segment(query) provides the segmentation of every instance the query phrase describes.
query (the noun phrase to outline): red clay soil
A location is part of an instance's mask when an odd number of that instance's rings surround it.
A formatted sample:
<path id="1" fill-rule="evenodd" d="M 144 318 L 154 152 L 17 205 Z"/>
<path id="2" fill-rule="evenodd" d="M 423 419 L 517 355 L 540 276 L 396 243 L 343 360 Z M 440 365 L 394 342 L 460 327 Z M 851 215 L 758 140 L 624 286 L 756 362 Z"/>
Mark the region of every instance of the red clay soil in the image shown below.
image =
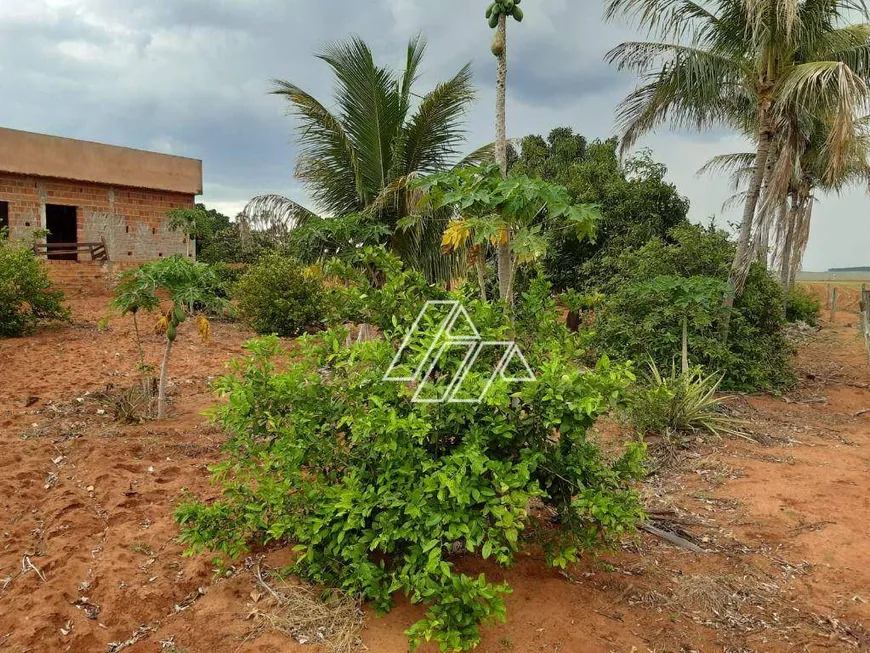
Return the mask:
<path id="1" fill-rule="evenodd" d="M 469 559 L 456 560 L 461 568 L 511 583 L 507 623 L 487 627 L 480 650 L 487 653 L 531 652 L 566 653 L 672 651 L 841 651 L 870 649 L 870 508 L 870 411 L 870 368 L 852 315 L 843 314 L 837 325 L 806 335 L 798 353 L 799 387 L 783 396 L 742 396 L 730 401 L 752 438 L 705 439 L 684 450 L 660 447 L 665 466 L 642 487 L 655 524 L 700 544 L 707 552 L 695 554 L 643 533 L 617 551 L 589 558 L 566 573 L 547 570 L 536 556 L 524 556 L 508 571 Z M 215 324 L 212 343 L 200 344 L 189 324 L 181 329 L 170 368 L 174 401 L 170 420 L 129 426 L 115 422 L 85 393 L 134 384 L 136 355 L 130 320 L 116 318 L 104 332 L 96 327 L 108 300 L 99 297 L 73 300 L 74 324 L 0 345 L 0 652 L 80 652 L 318 652 L 276 632 L 256 633 L 249 616 L 257 606 L 251 559 L 236 561 L 233 574 L 215 581 L 210 557 L 183 558 L 171 514 L 185 487 L 202 496 L 217 496 L 206 467 L 218 459 L 222 436 L 200 413 L 215 402 L 208 386 L 250 335 L 234 324 Z M 400 600 L 395 610 L 381 618 L 367 612 L 362 649 L 379 653 L 407 651 L 404 631 L 423 611 Z M 263 565 L 281 566 L 289 558 L 286 549 L 263 553 Z M 159 337 L 147 335 L 147 357 L 159 361 Z M 613 424 L 600 427 L 601 438 L 622 437 Z"/>

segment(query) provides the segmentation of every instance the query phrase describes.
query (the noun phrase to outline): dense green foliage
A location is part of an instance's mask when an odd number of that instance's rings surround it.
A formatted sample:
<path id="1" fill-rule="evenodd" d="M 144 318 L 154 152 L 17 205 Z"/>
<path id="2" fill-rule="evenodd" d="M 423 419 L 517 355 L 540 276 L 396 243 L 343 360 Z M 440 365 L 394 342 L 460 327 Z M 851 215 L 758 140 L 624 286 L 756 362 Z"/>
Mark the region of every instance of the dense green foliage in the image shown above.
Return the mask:
<path id="1" fill-rule="evenodd" d="M 587 550 L 607 545 L 632 528 L 641 516 L 639 501 L 628 483 L 642 472 L 643 445 L 630 442 L 623 456 L 609 461 L 586 435 L 598 415 L 612 407 L 633 377 L 626 368 L 602 359 L 593 370 L 581 370 L 576 339 L 560 324 L 553 300 L 541 305 L 550 288 L 539 282 L 517 309 L 517 324 L 535 328 L 515 335 L 538 346 L 524 350 L 537 374 L 536 382 L 518 385 L 497 379 L 481 403 L 412 403 L 415 385 L 382 381 L 408 324 L 386 329 L 388 339 L 346 346 L 346 331 L 339 329 L 301 338 L 285 358 L 275 338 L 249 342 L 250 357 L 218 385 L 227 401 L 215 410 L 215 418 L 230 434 L 225 460 L 213 470 L 225 489 L 223 499 L 213 503 L 187 502 L 175 512 L 190 550 L 215 549 L 235 558 L 252 544 L 275 541 L 295 543 L 299 556 L 294 569 L 300 575 L 371 600 L 380 611 L 389 610 L 395 591 L 429 607 L 425 617 L 407 631 L 412 645 L 434 639 L 445 650 L 470 649 L 480 641 L 479 624 L 490 617 L 505 617 L 503 595 L 510 588 L 462 573 L 457 551 L 493 559 L 506 566 L 527 543 L 543 547 L 550 564 L 564 567 Z M 459 295 L 485 339 L 501 340 L 509 336 L 500 307 Z M 426 382 L 441 383 L 461 353 L 442 358 Z M 529 513 L 530 502 L 537 499 L 551 506 L 557 516 L 550 522 Z M 474 368 L 468 378 L 478 388 L 493 370 Z"/>
<path id="2" fill-rule="evenodd" d="M 63 304 L 63 295 L 61 291 L 53 290 L 44 265 L 35 255 L 32 249 L 25 244 L 12 242 L 7 239 L 3 230 L 0 230 L 0 337 L 18 337 L 32 332 L 40 322 L 63 320 L 68 319 L 69 313 Z"/>
<path id="3" fill-rule="evenodd" d="M 665 294 L 643 292 L 643 285 L 660 276 L 689 277 L 702 276 L 723 281 L 727 279 L 734 247 L 725 232 L 693 225 L 675 227 L 670 233 L 670 242 L 656 238 L 640 248 L 605 257 L 600 260 L 600 288 L 608 297 L 598 314 L 596 328 L 599 347 L 619 359 L 643 360 L 650 357 L 661 368 L 666 369 L 679 358 L 682 329 L 669 297 Z M 790 349 L 783 332 L 784 322 L 781 288 L 760 265 L 753 265 L 744 292 L 737 300 L 731 315 L 731 333 L 727 343 L 723 343 L 720 328 L 723 312 L 717 303 L 707 303 L 708 311 L 696 311 L 690 327 L 688 346 L 693 363 L 725 374 L 723 385 L 730 388 L 753 389 L 777 387 L 791 382 Z"/>
<path id="4" fill-rule="evenodd" d="M 274 334 L 286 337 L 299 335 L 310 329 L 316 329 L 322 326 L 326 318 L 325 295 L 323 283 L 317 271 L 307 269 L 297 260 L 274 253 L 265 256 L 249 268 L 233 287 L 233 296 L 238 302 L 237 308 L 240 319 L 256 332 L 262 334 Z"/>
<path id="5" fill-rule="evenodd" d="M 370 324 L 385 332 L 395 329 L 397 324 L 411 324 L 425 301 L 446 299 L 448 293 L 439 286 L 429 284 L 421 272 L 407 267 L 398 256 L 381 247 L 367 247 L 359 250 L 346 261 L 335 259 L 326 263 L 323 268 L 324 274 L 329 283 L 327 302 L 329 309 L 329 324 L 343 323 Z"/>
<path id="6" fill-rule="evenodd" d="M 788 293 L 786 299 L 786 319 L 790 322 L 794 322 L 801 321 L 812 326 L 817 326 L 822 305 L 820 298 L 814 293 L 803 287 L 799 286 L 795 286 Z"/>
<path id="7" fill-rule="evenodd" d="M 546 271 L 558 289 L 594 286 L 595 273 L 599 259 L 609 253 L 642 246 L 653 237 L 667 238 L 670 228 L 686 221 L 688 201 L 678 193 L 673 185 L 664 181 L 666 170 L 663 165 L 653 162 L 649 153 L 644 152 L 622 163 L 617 157 L 617 140 L 589 142 L 569 128 L 559 128 L 551 131 L 546 140 L 539 136 L 523 138 L 521 152 L 511 169 L 513 174 L 524 174 L 558 184 L 566 188 L 573 203 L 597 204 L 602 217 L 598 222 L 595 239 L 579 240 L 564 228 L 564 219 L 558 216 L 548 216 L 545 229 L 551 234 L 551 244 L 545 259 Z"/>
<path id="8" fill-rule="evenodd" d="M 281 247 L 282 251 L 299 260 L 311 264 L 336 259 L 351 261 L 355 259 L 361 248 L 379 245 L 386 242 L 391 232 L 387 227 L 370 215 L 353 213 L 345 215 L 307 221 L 289 232 Z"/>
<path id="9" fill-rule="evenodd" d="M 197 241 L 198 260 L 210 264 L 224 263 L 241 264 L 248 264 L 253 263 L 272 250 L 279 244 L 273 235 L 259 231 L 243 232 L 238 224 L 234 223 L 217 231 L 201 246 Z"/>
<path id="10" fill-rule="evenodd" d="M 536 260 L 547 252 L 549 240 L 544 230 L 543 216 L 548 215 L 554 220 L 561 220 L 562 236 L 578 239 L 592 239 L 599 216 L 597 205 L 574 203 L 565 188 L 560 185 L 516 173 L 505 179 L 497 165 L 486 164 L 473 167 L 462 167 L 446 172 L 433 174 L 414 182 L 413 186 L 425 192 L 421 206 L 436 211 L 449 208 L 455 217 L 447 224 L 442 237 L 442 252 L 446 254 L 466 248 L 478 266 L 478 282 L 482 297 L 486 298 L 486 272 L 483 266 L 488 249 L 504 245 L 509 247 L 510 263 L 508 267 L 510 274 L 505 293 L 500 299 L 513 298 L 513 281 L 519 266 Z M 405 228 L 418 224 L 421 216 L 411 216 L 399 224 Z"/>

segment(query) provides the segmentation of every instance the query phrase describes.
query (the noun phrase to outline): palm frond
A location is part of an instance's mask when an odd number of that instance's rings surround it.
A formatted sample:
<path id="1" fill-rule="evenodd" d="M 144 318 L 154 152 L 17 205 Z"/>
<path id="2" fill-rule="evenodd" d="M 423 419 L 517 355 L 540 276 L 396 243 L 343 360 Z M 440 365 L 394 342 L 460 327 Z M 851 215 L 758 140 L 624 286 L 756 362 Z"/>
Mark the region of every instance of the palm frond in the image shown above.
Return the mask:
<path id="1" fill-rule="evenodd" d="M 453 78 L 438 85 L 422 99 L 419 106 L 405 128 L 404 156 L 401 165 L 403 174 L 414 172 L 426 173 L 444 169 L 455 155 L 465 138 L 464 119 L 468 109 L 475 96 L 472 80 L 471 64 L 466 64 Z"/>
<path id="2" fill-rule="evenodd" d="M 699 176 L 708 174 L 713 175 L 743 175 L 751 170 L 756 158 L 756 153 L 751 152 L 718 155 L 713 157 L 709 160 L 695 173 Z"/>
<path id="3" fill-rule="evenodd" d="M 495 163 L 495 143 L 492 142 L 478 148 L 464 157 L 455 164 L 454 168 L 478 165 L 484 163 Z"/>
<path id="4" fill-rule="evenodd" d="M 285 235 L 293 229 L 310 221 L 320 219 L 320 216 L 294 201 L 277 194 L 256 196 L 248 202 L 238 217 L 238 221 L 243 233 L 252 231 L 269 233 L 279 237 Z"/>
<path id="5" fill-rule="evenodd" d="M 648 69 L 650 59 L 667 56 L 658 73 L 643 75 L 649 82 L 635 90 L 617 108 L 617 124 L 622 134 L 621 151 L 629 149 L 643 135 L 663 123 L 668 122 L 675 128 L 689 127 L 700 131 L 718 123 L 726 122 L 733 113 L 728 109 L 737 102 L 746 70 L 744 62 L 713 53 L 674 44 L 660 44 L 632 42 L 622 44 L 608 53 L 606 59 L 620 67 Z"/>
<path id="6" fill-rule="evenodd" d="M 275 79 L 272 93 L 285 98 L 289 104 L 288 112 L 299 120 L 297 141 L 301 149 L 296 168 L 296 174 L 306 185 L 315 201 L 327 211 L 336 213 L 349 212 L 359 209 L 359 197 L 362 190 L 362 181 L 356 149 L 340 120 L 311 95 L 288 81 Z"/>
<path id="7" fill-rule="evenodd" d="M 394 140 L 399 134 L 405 119 L 399 88 L 399 82 L 394 73 L 375 64 L 371 50 L 365 42 L 357 36 L 348 40 L 330 45 L 318 57 L 327 63 L 332 69 L 337 81 L 336 99 L 341 112 L 341 122 L 355 148 L 361 181 L 360 197 L 364 206 L 388 183 Z"/>

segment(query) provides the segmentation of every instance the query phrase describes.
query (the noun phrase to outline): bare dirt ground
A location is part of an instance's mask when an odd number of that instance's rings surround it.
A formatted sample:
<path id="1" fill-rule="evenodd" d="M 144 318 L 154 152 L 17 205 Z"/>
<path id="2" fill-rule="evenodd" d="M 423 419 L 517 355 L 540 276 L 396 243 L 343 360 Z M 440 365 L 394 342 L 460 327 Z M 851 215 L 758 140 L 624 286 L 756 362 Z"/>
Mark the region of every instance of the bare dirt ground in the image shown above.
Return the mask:
<path id="1" fill-rule="evenodd" d="M 693 540 L 707 552 L 692 554 L 645 533 L 625 543 L 621 550 L 589 558 L 566 573 L 546 570 L 535 555 L 524 556 L 509 571 L 470 560 L 458 560 L 459 567 L 511 583 L 507 623 L 487 627 L 480 650 L 486 653 L 537 652 L 558 653 L 676 651 L 842 651 L 870 649 L 870 499 L 870 411 L 870 367 L 857 331 L 857 316 L 843 313 L 837 324 L 806 335 L 798 353 L 799 387 L 783 396 L 741 396 L 730 402 L 734 412 L 749 421 L 751 439 L 705 439 L 671 457 L 667 468 L 643 485 L 654 524 Z M 236 563 L 231 575 L 215 580 L 210 557 L 183 558 L 171 514 L 184 488 L 205 496 L 217 495 L 205 467 L 218 459 L 222 436 L 200 413 L 214 402 L 207 385 L 241 349 L 248 334 L 235 325 L 216 324 L 212 343 L 205 345 L 183 326 L 171 365 L 174 400 L 172 419 L 130 426 L 113 422 L 85 393 L 135 382 L 132 323 L 116 318 L 105 333 L 97 329 L 106 298 L 73 299 L 74 324 L 24 339 L 0 341 L 0 652 L 182 652 L 318 652 L 275 632 L 256 632 L 250 616 L 263 601 L 251 571 L 257 562 L 278 567 L 289 559 L 287 550 L 267 551 Z M 392 653 L 408 650 L 403 632 L 423 611 L 401 601 L 387 617 L 366 616 L 363 650 Z M 159 338 L 147 336 L 148 358 L 159 360 Z M 601 437 L 613 437 L 614 427 L 607 427 Z"/>

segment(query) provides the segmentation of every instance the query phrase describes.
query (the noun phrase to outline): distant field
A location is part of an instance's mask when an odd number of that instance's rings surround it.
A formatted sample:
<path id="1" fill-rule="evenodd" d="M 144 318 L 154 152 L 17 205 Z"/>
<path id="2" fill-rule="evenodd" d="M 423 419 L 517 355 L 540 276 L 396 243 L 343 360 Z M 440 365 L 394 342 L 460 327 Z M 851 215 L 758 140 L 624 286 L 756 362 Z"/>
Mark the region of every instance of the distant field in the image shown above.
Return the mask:
<path id="1" fill-rule="evenodd" d="M 870 289 L 870 273 L 865 272 L 837 273 L 824 272 L 820 273 L 804 272 L 798 274 L 797 283 L 809 290 L 828 306 L 830 294 L 833 288 L 838 288 L 838 310 L 850 312 L 856 312 L 860 310 L 860 303 L 862 286 L 866 284 Z"/>
<path id="2" fill-rule="evenodd" d="M 870 272 L 799 272 L 797 276 L 798 282 L 808 283 L 835 282 L 847 284 L 854 283 L 866 283 L 870 284 Z"/>

